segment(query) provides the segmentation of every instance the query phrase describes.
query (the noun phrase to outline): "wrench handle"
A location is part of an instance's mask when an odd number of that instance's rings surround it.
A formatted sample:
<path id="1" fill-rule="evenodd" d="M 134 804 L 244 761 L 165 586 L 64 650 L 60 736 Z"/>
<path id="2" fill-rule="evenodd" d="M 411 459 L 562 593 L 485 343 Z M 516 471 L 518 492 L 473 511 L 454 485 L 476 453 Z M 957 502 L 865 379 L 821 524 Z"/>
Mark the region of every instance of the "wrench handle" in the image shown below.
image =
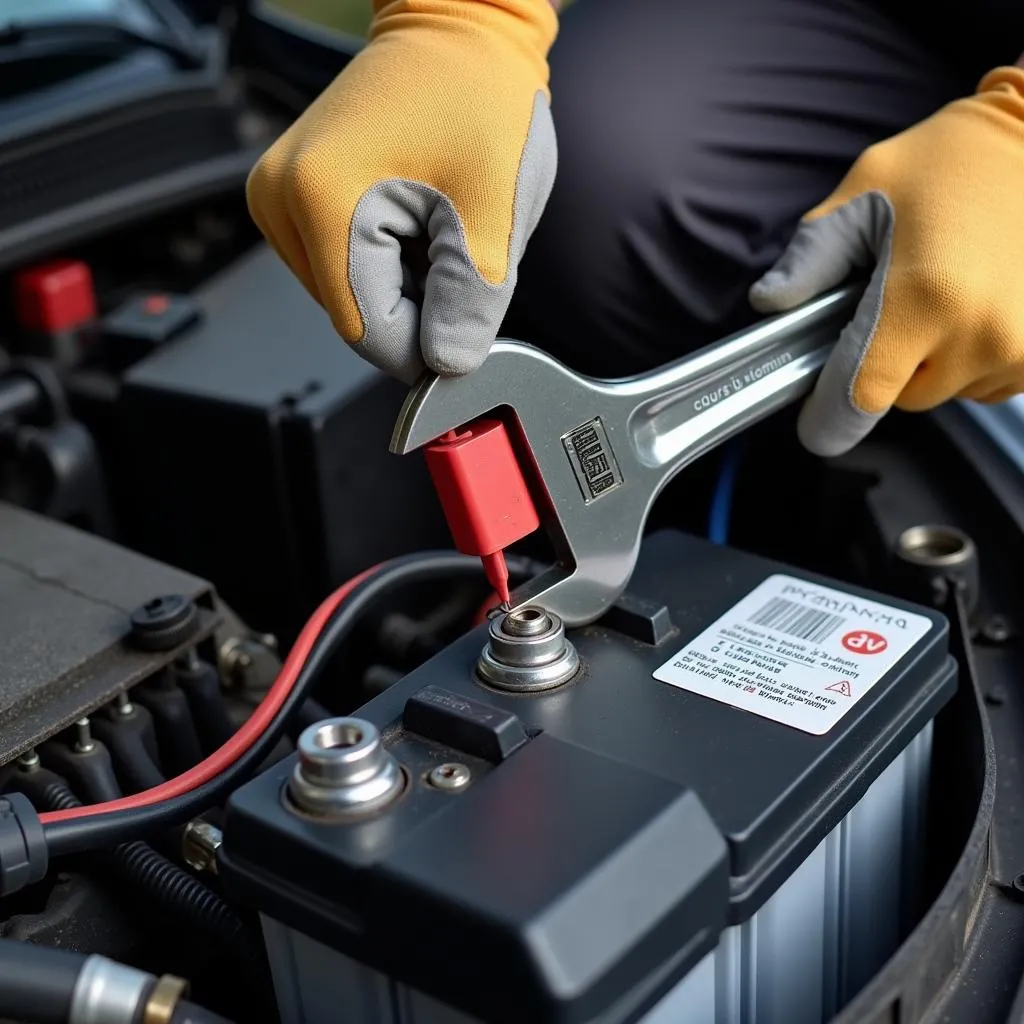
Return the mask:
<path id="1" fill-rule="evenodd" d="M 809 392 L 863 293 L 862 285 L 849 285 L 834 290 L 790 312 L 781 314 L 665 367 L 647 378 L 636 378 L 636 387 L 618 391 L 634 404 L 628 427 L 638 463 L 665 476 L 662 484 L 682 468 L 732 436 Z"/>

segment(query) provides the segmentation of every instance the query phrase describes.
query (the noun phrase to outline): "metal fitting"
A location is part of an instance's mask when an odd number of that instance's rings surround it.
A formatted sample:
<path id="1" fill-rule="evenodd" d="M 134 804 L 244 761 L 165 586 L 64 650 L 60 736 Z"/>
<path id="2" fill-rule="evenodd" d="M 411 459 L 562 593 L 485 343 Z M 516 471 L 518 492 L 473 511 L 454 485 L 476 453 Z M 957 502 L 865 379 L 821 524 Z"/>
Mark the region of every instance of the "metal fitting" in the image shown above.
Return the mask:
<path id="1" fill-rule="evenodd" d="M 355 718 L 334 718 L 312 725 L 302 732 L 297 743 L 299 760 L 289 780 L 288 795 L 297 808 L 314 815 L 344 815 L 377 810 L 397 796 L 404 784 L 404 776 L 397 763 L 384 747 L 379 731 L 371 722 Z"/>
<path id="2" fill-rule="evenodd" d="M 68 1016 L 68 1024 L 133 1024 L 137 1021 L 139 1008 L 145 1001 L 147 992 L 155 979 L 151 975 L 98 955 L 92 955 L 86 959 L 75 984 Z"/>
<path id="3" fill-rule="evenodd" d="M 432 787 L 445 791 L 452 792 L 463 789 L 471 780 L 471 773 L 468 767 L 460 763 L 451 762 L 437 766 L 428 773 L 427 780 Z"/>
<path id="4" fill-rule="evenodd" d="M 217 874 L 217 855 L 223 841 L 223 836 L 220 829 L 208 822 L 196 818 L 187 824 L 182 837 L 182 855 L 186 864 L 195 871 Z"/>
<path id="5" fill-rule="evenodd" d="M 276 676 L 280 664 L 277 654 L 277 640 L 272 634 L 252 634 L 228 637 L 220 646 L 217 655 L 219 673 L 226 686 L 241 688 L 259 685 L 265 682 L 268 686 Z"/>
<path id="6" fill-rule="evenodd" d="M 952 581 L 961 592 L 966 610 L 972 613 L 977 603 L 979 588 L 978 550 L 970 536 L 956 528 L 942 525 L 920 525 L 905 530 L 897 539 L 895 553 L 901 568 L 900 575 L 912 589 L 915 597 L 940 603 L 945 600 L 947 584 Z"/>
<path id="7" fill-rule="evenodd" d="M 219 651 L 219 658 L 223 672 L 232 677 L 243 675 L 246 670 L 252 667 L 254 659 L 252 653 L 247 647 L 249 642 L 246 638 L 238 637 L 232 637 L 222 644 Z"/>
<path id="8" fill-rule="evenodd" d="M 189 984 L 186 980 L 173 975 L 163 975 L 157 981 L 150 993 L 144 1009 L 141 1024 L 172 1024 L 180 1003 L 189 993 Z"/>
<path id="9" fill-rule="evenodd" d="M 956 528 L 936 525 L 922 525 L 909 528 L 900 535 L 897 544 L 897 550 L 901 557 L 910 562 L 934 568 L 957 566 L 963 565 L 974 557 L 974 544 L 970 537 Z"/>
<path id="10" fill-rule="evenodd" d="M 566 637 L 563 623 L 558 616 L 536 607 L 528 606 L 490 618 L 489 639 L 477 663 L 477 671 L 484 682 L 495 688 L 513 692 L 541 691 L 561 685 L 576 675 L 580 665 L 579 656 L 574 646 Z"/>
<path id="11" fill-rule="evenodd" d="M 75 738 L 72 748 L 75 753 L 82 754 L 90 753 L 95 749 L 96 745 L 91 732 L 91 724 L 88 717 L 84 717 L 75 722 Z"/>

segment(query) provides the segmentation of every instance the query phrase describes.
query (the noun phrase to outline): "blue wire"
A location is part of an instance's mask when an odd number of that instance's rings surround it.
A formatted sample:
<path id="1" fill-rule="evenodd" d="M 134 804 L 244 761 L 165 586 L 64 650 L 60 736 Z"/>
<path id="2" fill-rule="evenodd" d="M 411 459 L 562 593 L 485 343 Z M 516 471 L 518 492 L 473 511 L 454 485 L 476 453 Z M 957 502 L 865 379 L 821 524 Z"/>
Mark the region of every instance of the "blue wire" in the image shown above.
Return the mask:
<path id="1" fill-rule="evenodd" d="M 740 440 L 736 439 L 730 443 L 725 452 L 719 476 L 710 507 L 708 525 L 708 538 L 713 544 L 726 545 L 728 538 L 736 478 L 739 466 L 742 446 Z"/>

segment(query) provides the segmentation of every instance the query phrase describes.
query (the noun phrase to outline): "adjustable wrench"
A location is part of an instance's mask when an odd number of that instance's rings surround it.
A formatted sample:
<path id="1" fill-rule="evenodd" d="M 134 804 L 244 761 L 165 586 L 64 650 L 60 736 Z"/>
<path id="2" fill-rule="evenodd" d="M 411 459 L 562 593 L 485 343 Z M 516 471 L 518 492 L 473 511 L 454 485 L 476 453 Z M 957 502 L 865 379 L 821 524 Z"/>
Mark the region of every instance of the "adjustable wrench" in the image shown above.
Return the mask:
<path id="1" fill-rule="evenodd" d="M 559 615 L 567 626 L 584 625 L 600 617 L 625 590 L 634 569 L 646 520 L 655 498 L 680 470 L 724 440 L 809 392 L 864 290 L 862 285 L 844 285 L 792 311 L 767 320 L 645 375 L 616 380 L 599 380 L 577 374 L 541 350 L 521 342 L 498 339 L 483 365 L 470 375 L 454 378 L 427 373 L 411 390 L 399 414 L 389 449 L 404 455 L 487 413 L 503 418 L 556 553 L 556 564 L 512 593 L 512 607 L 533 603 Z"/>

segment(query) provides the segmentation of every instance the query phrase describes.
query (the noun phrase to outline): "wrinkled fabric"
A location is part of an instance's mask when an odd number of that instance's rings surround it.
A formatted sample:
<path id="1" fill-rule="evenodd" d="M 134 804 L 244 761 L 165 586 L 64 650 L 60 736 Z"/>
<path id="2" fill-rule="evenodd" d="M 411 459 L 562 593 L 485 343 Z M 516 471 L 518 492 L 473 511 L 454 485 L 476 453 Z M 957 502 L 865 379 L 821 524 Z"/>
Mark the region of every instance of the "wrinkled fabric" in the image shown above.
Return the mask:
<path id="1" fill-rule="evenodd" d="M 615 375 L 642 371 L 700 347 L 760 318 L 748 300 L 748 288 L 780 258 L 806 212 L 831 194 L 864 150 L 928 117 L 951 100 L 972 93 L 985 69 L 1024 50 L 1024 3 L 1006 4 L 1008 15 L 1021 21 L 1018 34 L 1008 34 L 1007 23 L 973 18 L 960 3 L 959 36 L 967 23 L 985 36 L 982 52 L 948 54 L 933 43 L 934 21 L 908 0 L 602 0 L 581 0 L 567 9 L 550 56 L 552 109 L 559 135 L 559 171 L 549 203 L 520 267 L 519 284 L 502 333 L 540 344 L 584 372 Z"/>

